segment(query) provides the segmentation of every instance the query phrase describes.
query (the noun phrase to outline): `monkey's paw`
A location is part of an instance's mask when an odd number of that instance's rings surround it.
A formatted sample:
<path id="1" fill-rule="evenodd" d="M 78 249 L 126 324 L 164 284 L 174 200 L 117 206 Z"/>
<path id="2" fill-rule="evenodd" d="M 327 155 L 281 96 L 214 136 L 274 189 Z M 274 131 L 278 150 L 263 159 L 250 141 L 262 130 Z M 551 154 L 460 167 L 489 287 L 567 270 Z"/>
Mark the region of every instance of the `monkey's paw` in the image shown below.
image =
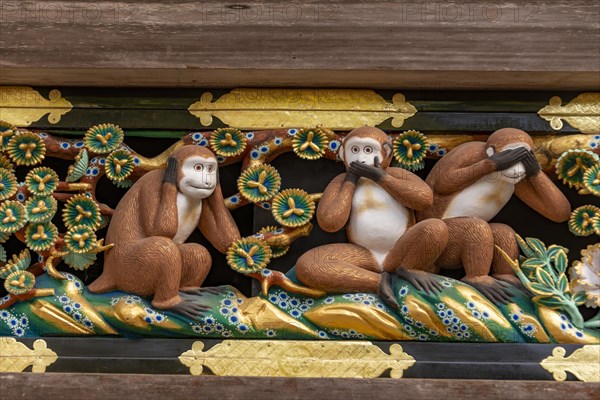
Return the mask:
<path id="1" fill-rule="evenodd" d="M 432 274 L 428 272 L 416 270 L 407 270 L 399 267 L 396 271 L 397 276 L 407 281 L 413 285 L 416 289 L 426 293 L 428 295 L 439 295 L 444 288 L 440 282 L 436 279 L 436 275 Z"/>
<path id="2" fill-rule="evenodd" d="M 169 309 L 169 311 L 180 314 L 188 318 L 193 319 L 198 319 L 204 316 L 206 312 L 210 311 L 212 308 L 209 306 L 205 305 L 200 301 L 199 296 L 186 294 L 180 292 L 180 294 L 182 301 Z"/>
<path id="3" fill-rule="evenodd" d="M 482 276 L 470 277 L 465 276 L 461 281 L 470 285 L 477 289 L 479 291 L 493 303 L 497 306 L 511 303 L 513 294 L 510 290 L 513 286 L 506 282 L 499 280 L 487 275 Z"/>
<path id="4" fill-rule="evenodd" d="M 508 274 L 494 274 L 493 277 L 498 280 L 503 281 L 510 284 L 524 293 L 529 297 L 534 297 L 535 295 L 524 286 L 520 279 L 515 276 L 516 275 Z"/>
<path id="5" fill-rule="evenodd" d="M 395 296 L 392 283 L 392 279 L 389 273 L 383 272 L 381 275 L 381 282 L 379 291 L 378 295 L 389 307 L 396 311 L 400 309 L 400 306 Z"/>
<path id="6" fill-rule="evenodd" d="M 224 292 L 224 291 L 228 291 L 229 289 L 222 287 L 199 287 L 195 288 L 190 288 L 180 289 L 180 293 L 187 294 L 197 296 L 201 296 L 205 294 L 218 295 Z"/>

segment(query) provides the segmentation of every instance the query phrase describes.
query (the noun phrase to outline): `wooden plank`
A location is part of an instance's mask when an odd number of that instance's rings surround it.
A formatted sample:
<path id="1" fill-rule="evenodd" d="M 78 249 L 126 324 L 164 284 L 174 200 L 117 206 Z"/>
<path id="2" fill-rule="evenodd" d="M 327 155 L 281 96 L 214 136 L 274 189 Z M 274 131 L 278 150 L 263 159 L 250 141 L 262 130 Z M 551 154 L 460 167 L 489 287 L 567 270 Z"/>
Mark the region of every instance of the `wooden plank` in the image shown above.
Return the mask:
<path id="1" fill-rule="evenodd" d="M 542 399 L 549 400 L 571 398 L 596 400 L 600 384 L 573 382 L 461 380 L 404 379 L 338 379 L 264 378 L 169 375 L 93 374 L 23 374 L 0 374 L 0 399 L 32 398 L 42 398 L 46 400 L 81 399 L 91 400 L 120 399 L 134 399 L 155 400 L 174 397 L 181 400 L 190 399 L 223 399 L 258 398 L 262 400 L 311 398 L 346 399 L 401 398 L 405 400 L 415 400 L 449 398 L 499 400 L 507 399 L 520 400 Z"/>
<path id="2" fill-rule="evenodd" d="M 600 87 L 600 36 L 600 10 L 594 2 L 561 0 L 550 3 L 538 1 L 524 3 L 502 0 L 444 3 L 386 1 L 382 2 L 320 2 L 252 1 L 239 4 L 231 0 L 207 3 L 180 0 L 175 4 L 163 1 L 142 2 L 46 1 L 3 1 L 0 27 L 1 73 L 3 84 L 21 84 L 232 87 L 239 86 L 302 86 L 387 87 L 429 89 L 452 88 L 569 89 L 580 90 Z"/>

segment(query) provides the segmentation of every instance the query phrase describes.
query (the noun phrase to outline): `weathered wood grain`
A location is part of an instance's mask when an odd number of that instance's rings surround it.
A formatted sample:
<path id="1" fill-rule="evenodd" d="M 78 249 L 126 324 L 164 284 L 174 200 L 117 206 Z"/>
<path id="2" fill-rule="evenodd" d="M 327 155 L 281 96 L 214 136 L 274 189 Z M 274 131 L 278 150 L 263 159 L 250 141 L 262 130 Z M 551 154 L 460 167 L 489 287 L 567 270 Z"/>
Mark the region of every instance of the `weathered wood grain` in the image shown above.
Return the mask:
<path id="1" fill-rule="evenodd" d="M 593 1 L 575 0 L 513 2 L 497 0 L 448 3 L 444 2 L 394 1 L 381 2 L 263 1 L 236 2 L 228 0 L 205 3 L 190 1 L 103 1 L 24 1 L 2 1 L 0 19 L 0 75 L 2 84 L 55 85 L 187 86 L 219 87 L 250 86 L 335 86 L 434 89 L 446 88 L 591 89 L 600 87 L 600 7 Z"/>
<path id="2" fill-rule="evenodd" d="M 600 384 L 575 382 L 459 380 L 407 379 L 397 380 L 387 378 L 375 379 L 331 379 L 263 378 L 166 375 L 84 374 L 0 374 L 0 399 L 31 399 L 42 398 L 46 400 L 84 399 L 88 400 L 127 399 L 162 400 L 167 398 L 188 399 L 230 399 L 255 398 L 263 400 L 276 399 L 344 399 L 391 399 L 416 400 L 449 398 L 499 400 L 529 400 L 534 399 L 555 400 L 569 398 L 581 400 L 596 399 L 600 389 Z"/>

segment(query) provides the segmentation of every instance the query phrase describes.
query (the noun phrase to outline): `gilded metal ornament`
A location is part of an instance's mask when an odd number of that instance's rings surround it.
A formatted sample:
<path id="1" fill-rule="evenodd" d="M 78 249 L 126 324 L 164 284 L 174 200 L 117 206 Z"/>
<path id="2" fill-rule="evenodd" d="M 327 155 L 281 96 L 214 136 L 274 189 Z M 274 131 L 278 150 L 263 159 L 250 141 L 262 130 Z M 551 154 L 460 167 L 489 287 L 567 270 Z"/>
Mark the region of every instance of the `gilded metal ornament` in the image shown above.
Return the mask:
<path id="1" fill-rule="evenodd" d="M 204 367 L 208 367 L 217 376 L 256 376 L 289 377 L 358 378 L 375 378 L 391 368 L 391 378 L 402 378 L 403 372 L 415 364 L 415 359 L 404 352 L 400 344 L 392 344 L 389 355 L 370 342 L 359 342 L 353 341 L 337 342 L 277 341 L 227 340 L 204 352 L 204 344 L 198 341 L 193 344 L 192 349 L 183 353 L 178 359 L 189 368 L 192 375 L 201 375 Z"/>
<path id="2" fill-rule="evenodd" d="M 557 96 L 551 98 L 548 105 L 538 111 L 538 115 L 542 118 L 550 122 L 550 126 L 555 130 L 560 130 L 563 126 L 563 119 L 571 125 L 584 133 L 600 133 L 600 92 L 587 92 L 579 95 L 572 100 L 567 105 L 562 105 L 562 99 Z"/>
<path id="3" fill-rule="evenodd" d="M 554 348 L 552 355 L 541 361 L 540 365 L 553 375 L 554 380 L 559 381 L 563 381 L 567 379 L 567 371 L 574 375 L 578 380 L 586 382 L 600 382 L 600 345 L 586 345 L 581 348 L 574 351 L 570 356 L 566 357 L 566 350 L 562 347 L 558 347 Z"/>
<path id="4" fill-rule="evenodd" d="M 0 337 L 0 372 L 23 372 L 27 367 L 32 366 L 32 372 L 37 373 L 41 373 L 45 372 L 47 367 L 54 363 L 58 358 L 57 354 L 47 347 L 46 341 L 40 339 L 35 341 L 31 350 L 24 344 L 17 341 L 16 339 L 8 337 Z"/>
<path id="5" fill-rule="evenodd" d="M 190 113 L 199 118 L 203 126 L 211 125 L 215 116 L 225 124 L 243 129 L 290 128 L 300 126 L 326 126 L 332 129 L 350 129 L 359 126 L 380 124 L 388 118 L 392 118 L 391 124 L 395 127 L 403 126 L 404 120 L 413 116 L 418 110 L 399 93 L 394 95 L 391 103 L 372 90 L 324 89 L 261 89 L 237 88 L 213 101 L 213 93 L 207 92 L 202 95 L 199 101 L 192 104 L 189 108 Z"/>
<path id="6" fill-rule="evenodd" d="M 49 92 L 49 98 L 45 99 L 39 92 L 30 87 L 22 86 L 0 86 L 0 120 L 8 122 L 18 127 L 26 127 L 39 120 L 48 113 L 48 120 L 51 124 L 55 124 L 59 122 L 62 116 L 66 114 L 72 110 L 73 106 L 67 99 L 61 97 L 61 92 L 55 88 Z"/>

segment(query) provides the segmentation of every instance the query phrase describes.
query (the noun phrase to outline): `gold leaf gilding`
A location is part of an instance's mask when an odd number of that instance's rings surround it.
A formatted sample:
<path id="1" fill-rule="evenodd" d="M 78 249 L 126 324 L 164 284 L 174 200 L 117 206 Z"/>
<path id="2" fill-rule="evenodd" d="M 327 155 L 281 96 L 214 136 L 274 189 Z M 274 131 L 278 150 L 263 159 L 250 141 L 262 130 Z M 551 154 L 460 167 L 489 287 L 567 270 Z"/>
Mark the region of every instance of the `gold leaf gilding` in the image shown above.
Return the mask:
<path id="1" fill-rule="evenodd" d="M 179 358 L 182 363 L 188 367 L 192 375 L 201 375 L 203 367 L 207 367 L 217 376 L 268 376 L 291 377 L 328 377 L 351 378 L 376 378 L 391 367 L 391 378 L 401 378 L 404 371 L 415 363 L 414 358 L 404 352 L 398 343 L 391 346 L 389 355 L 376 346 L 369 342 L 343 341 L 333 342 L 241 340 L 227 340 L 204 352 L 204 344 L 198 341 L 193 344 L 192 349 L 183 353 Z"/>
<path id="2" fill-rule="evenodd" d="M 293 318 L 286 313 L 278 309 L 274 305 L 262 298 L 258 297 L 245 298 L 240 308 L 241 314 L 240 319 L 259 330 L 274 329 L 285 329 L 290 332 L 310 335 L 315 337 L 319 336 L 312 330 L 301 322 Z"/>
<path id="3" fill-rule="evenodd" d="M 224 123 L 240 129 L 259 129 L 326 126 L 331 129 L 350 129 L 366 125 L 376 126 L 390 117 L 392 126 L 401 127 L 405 119 L 414 115 L 417 111 L 415 107 L 406 101 L 404 96 L 399 93 L 394 95 L 391 103 L 372 90 L 326 89 L 255 89 L 237 88 L 213 102 L 213 95 L 209 92 L 204 93 L 198 102 L 193 103 L 189 108 L 190 113 L 199 118 L 203 126 L 211 125 L 215 116 Z"/>
<path id="4" fill-rule="evenodd" d="M 348 330 L 352 329 L 379 340 L 411 340 L 409 335 L 398 321 L 386 312 L 375 308 L 368 308 L 357 304 L 345 303 L 343 304 L 324 304 L 308 311 L 304 315 L 308 320 L 315 324 L 326 328 Z"/>
<path id="5" fill-rule="evenodd" d="M 565 357 L 566 353 L 565 349 L 561 347 L 554 348 L 552 355 L 541 361 L 540 365 L 549 372 L 553 374 L 553 378 L 558 381 L 564 381 L 567 377 L 567 372 L 571 373 L 578 379 L 585 382 L 600 382 L 600 345 L 587 345 L 574 351 L 569 357 Z"/>
<path id="6" fill-rule="evenodd" d="M 579 95 L 572 100 L 567 105 L 562 105 L 562 99 L 557 96 L 551 98 L 548 105 L 538 111 L 538 115 L 542 118 L 550 122 L 551 127 L 556 130 L 560 130 L 563 126 L 563 119 L 570 124 L 570 125 L 584 133 L 600 133 L 600 92 L 587 92 Z"/>
<path id="7" fill-rule="evenodd" d="M 37 373 L 43 373 L 49 365 L 53 364 L 58 358 L 57 354 L 49 348 L 44 340 L 36 340 L 33 344 L 33 349 L 29 349 L 26 345 L 17 341 L 16 339 L 7 337 L 0 337 L 0 372 L 23 372 L 27 367 L 32 366 L 32 372 Z"/>
<path id="8" fill-rule="evenodd" d="M 8 122 L 18 127 L 26 127 L 39 120 L 48 113 L 48 120 L 51 124 L 55 124 L 59 122 L 62 116 L 71 111 L 73 107 L 69 101 L 62 97 L 59 90 L 54 89 L 49 92 L 49 99 L 45 99 L 39 92 L 30 87 L 20 86 L 0 86 L 0 120 Z"/>

